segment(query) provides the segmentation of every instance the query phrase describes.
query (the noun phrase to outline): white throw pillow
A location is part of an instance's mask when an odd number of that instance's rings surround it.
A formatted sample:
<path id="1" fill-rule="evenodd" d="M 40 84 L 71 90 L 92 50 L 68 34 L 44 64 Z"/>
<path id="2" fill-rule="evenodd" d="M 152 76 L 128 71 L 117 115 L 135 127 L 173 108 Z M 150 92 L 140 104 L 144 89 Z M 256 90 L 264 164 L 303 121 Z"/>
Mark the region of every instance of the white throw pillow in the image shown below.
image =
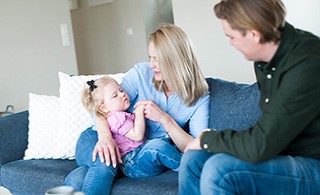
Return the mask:
<path id="1" fill-rule="evenodd" d="M 81 93 L 87 81 L 96 79 L 106 75 L 90 75 L 70 76 L 62 72 L 58 72 L 59 76 L 60 86 L 59 90 L 60 94 L 60 122 L 62 133 L 64 139 L 63 147 L 59 148 L 63 151 L 58 151 L 65 154 L 64 158 L 74 159 L 75 153 L 76 144 L 79 137 L 81 133 L 89 127 L 91 127 L 94 123 L 91 116 L 84 107 L 81 101 Z M 111 74 L 107 75 L 115 79 L 119 84 L 122 81 L 123 73 L 119 73 L 117 74 Z"/>
<path id="2" fill-rule="evenodd" d="M 59 117 L 59 98 L 54 96 L 40 95 L 29 93 L 29 119 L 28 146 L 25 152 L 24 160 L 30 159 L 51 158 L 61 158 L 62 156 L 58 154 L 56 150 L 57 146 L 62 144 L 59 138 L 59 132 L 60 126 Z"/>

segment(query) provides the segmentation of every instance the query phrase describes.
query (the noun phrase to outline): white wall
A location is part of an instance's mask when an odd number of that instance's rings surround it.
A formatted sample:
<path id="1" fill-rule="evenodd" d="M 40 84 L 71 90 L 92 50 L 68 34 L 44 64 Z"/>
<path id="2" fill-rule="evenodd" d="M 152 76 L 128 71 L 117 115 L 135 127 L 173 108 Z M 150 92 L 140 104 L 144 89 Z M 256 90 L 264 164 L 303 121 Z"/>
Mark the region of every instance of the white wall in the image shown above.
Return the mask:
<path id="1" fill-rule="evenodd" d="M 209 76 L 221 78 L 232 81 L 245 82 L 254 82 L 255 78 L 252 63 L 245 60 L 240 53 L 229 45 L 228 39 L 224 34 L 219 20 L 215 16 L 213 12 L 213 5 L 220 1 L 216 0 L 172 0 L 173 6 L 173 11 L 175 24 L 183 28 L 188 34 L 193 41 L 195 46 L 200 66 L 205 76 Z"/>
<path id="2" fill-rule="evenodd" d="M 70 74 L 78 74 L 71 25 L 71 19 L 67 0 L 30 0 L 26 1 L 16 0 L 1 0 L 0 13 L 0 86 L 0 111 L 4 110 L 6 106 L 10 104 L 14 106 L 16 112 L 28 109 L 28 93 L 31 92 L 39 94 L 52 95 L 58 95 L 59 84 L 57 71 L 63 71 Z M 71 43 L 71 47 L 62 47 L 60 29 L 60 24 L 68 24 L 70 29 Z"/>
<path id="3" fill-rule="evenodd" d="M 173 24 L 174 23 L 173 19 L 172 4 L 171 0 L 144 0 L 143 3 L 144 18 L 145 22 L 146 39 L 149 40 L 149 35 L 155 31 L 159 26 L 159 24 L 164 22 Z"/>
<path id="4" fill-rule="evenodd" d="M 203 71 L 206 76 L 211 76 L 239 82 L 251 83 L 255 81 L 255 78 L 253 68 L 253 63 L 245 60 L 240 52 L 229 45 L 228 39 L 224 34 L 219 20 L 214 16 L 213 7 L 220 0 L 172 0 L 174 17 L 175 24 L 183 28 L 190 36 L 196 47 L 199 60 Z M 304 29 L 310 30 L 319 36 L 320 34 L 320 0 L 284 0 L 284 2 L 287 7 L 287 20 L 292 24 Z"/>
<path id="5" fill-rule="evenodd" d="M 163 22 L 173 22 L 171 0 L 116 0 L 111 3 L 90 7 L 87 0 L 79 0 L 79 8 L 71 12 L 75 38 L 77 58 L 80 74 L 116 73 L 121 72 L 125 72 L 131 68 L 135 63 L 148 60 L 147 48 L 149 33 L 154 30 L 158 23 Z M 131 30 L 132 34 L 126 32 Z"/>
<path id="6" fill-rule="evenodd" d="M 318 0 L 303 0 L 305 1 L 297 0 L 283 0 L 284 4 L 286 5 L 287 11 L 287 21 L 292 24 L 297 28 L 300 28 L 309 31 L 318 36 L 320 36 L 320 1 Z"/>
<path id="7" fill-rule="evenodd" d="M 142 59 L 147 59 L 146 48 L 146 43 L 143 18 L 143 13 L 140 8 L 142 5 L 142 0 L 116 0 L 111 3 L 92 7 L 89 7 L 87 0 L 79 0 L 79 8 L 71 12 L 74 32 L 76 45 L 77 58 L 80 74 L 114 73 L 119 72 L 123 72 L 129 69 L 133 64 Z M 130 27 L 133 32 L 132 36 L 127 34 L 127 31 Z"/>

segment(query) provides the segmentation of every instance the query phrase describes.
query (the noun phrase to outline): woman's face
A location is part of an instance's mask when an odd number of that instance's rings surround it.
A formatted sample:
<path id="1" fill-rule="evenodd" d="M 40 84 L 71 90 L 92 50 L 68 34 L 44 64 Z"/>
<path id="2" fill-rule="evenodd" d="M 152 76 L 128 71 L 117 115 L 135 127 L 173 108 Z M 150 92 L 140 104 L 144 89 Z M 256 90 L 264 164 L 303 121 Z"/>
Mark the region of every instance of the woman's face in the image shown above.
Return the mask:
<path id="1" fill-rule="evenodd" d="M 160 81 L 163 80 L 163 77 L 162 77 L 158 63 L 158 60 L 156 56 L 155 51 L 154 45 L 151 41 L 149 44 L 149 50 L 148 48 L 150 62 L 150 66 L 151 68 L 154 72 L 154 78 L 156 81 Z"/>

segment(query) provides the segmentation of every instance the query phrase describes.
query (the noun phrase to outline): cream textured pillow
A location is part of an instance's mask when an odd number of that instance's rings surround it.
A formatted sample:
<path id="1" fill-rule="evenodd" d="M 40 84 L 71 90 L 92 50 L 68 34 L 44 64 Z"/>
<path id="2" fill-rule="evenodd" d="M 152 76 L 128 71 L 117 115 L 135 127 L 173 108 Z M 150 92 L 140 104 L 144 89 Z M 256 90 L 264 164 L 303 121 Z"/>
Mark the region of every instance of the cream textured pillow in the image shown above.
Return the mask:
<path id="1" fill-rule="evenodd" d="M 29 93 L 29 119 L 28 146 L 25 152 L 24 160 L 30 159 L 49 158 L 61 158 L 62 156 L 56 150 L 57 146 L 62 145 L 59 133 L 60 126 L 59 119 L 59 98 L 54 96 L 40 95 Z"/>
<path id="2" fill-rule="evenodd" d="M 81 93 L 87 81 L 96 79 L 106 75 L 90 75 L 70 76 L 62 72 L 58 72 L 59 76 L 60 86 L 59 90 L 60 94 L 60 123 L 62 132 L 61 132 L 64 138 L 63 142 L 64 142 L 60 152 L 65 154 L 64 158 L 74 159 L 76 144 L 80 134 L 89 127 L 95 123 L 92 118 L 82 104 L 81 99 Z M 107 75 L 117 80 L 120 84 L 124 75 L 122 72 L 118 74 L 111 74 Z"/>

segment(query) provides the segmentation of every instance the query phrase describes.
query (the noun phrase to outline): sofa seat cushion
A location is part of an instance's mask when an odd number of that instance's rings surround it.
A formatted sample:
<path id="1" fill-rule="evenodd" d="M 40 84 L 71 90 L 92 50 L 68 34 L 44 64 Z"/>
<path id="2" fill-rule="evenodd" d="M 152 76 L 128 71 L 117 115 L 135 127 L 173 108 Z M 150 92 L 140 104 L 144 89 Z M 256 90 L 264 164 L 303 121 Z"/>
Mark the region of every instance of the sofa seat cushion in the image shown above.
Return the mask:
<path id="1" fill-rule="evenodd" d="M 209 127 L 214 129 L 219 130 L 231 129 L 239 131 L 253 126 L 258 120 L 261 114 L 259 106 L 260 91 L 259 91 L 257 83 L 251 84 L 242 84 L 223 80 L 214 78 L 207 78 L 208 83 L 210 92 L 210 114 Z"/>
<path id="2" fill-rule="evenodd" d="M 20 160 L 16 161 L 6 164 L 1 167 L 1 175 L 6 176 L 2 178 L 3 187 L 4 186 L 12 191 L 12 193 L 17 192 L 27 194 L 44 194 L 46 190 L 58 186 L 63 185 L 64 180 L 67 174 L 77 167 L 75 160 L 62 160 L 38 159 L 36 160 Z"/>
<path id="3" fill-rule="evenodd" d="M 145 194 L 157 194 L 174 195 L 178 194 L 178 173 L 170 170 L 167 171 L 157 176 L 156 176 L 145 178 L 136 179 L 132 179 L 125 177 L 117 178 L 114 183 L 113 185 L 111 194 L 117 195 L 120 194 L 134 194 L 138 195 Z"/>

